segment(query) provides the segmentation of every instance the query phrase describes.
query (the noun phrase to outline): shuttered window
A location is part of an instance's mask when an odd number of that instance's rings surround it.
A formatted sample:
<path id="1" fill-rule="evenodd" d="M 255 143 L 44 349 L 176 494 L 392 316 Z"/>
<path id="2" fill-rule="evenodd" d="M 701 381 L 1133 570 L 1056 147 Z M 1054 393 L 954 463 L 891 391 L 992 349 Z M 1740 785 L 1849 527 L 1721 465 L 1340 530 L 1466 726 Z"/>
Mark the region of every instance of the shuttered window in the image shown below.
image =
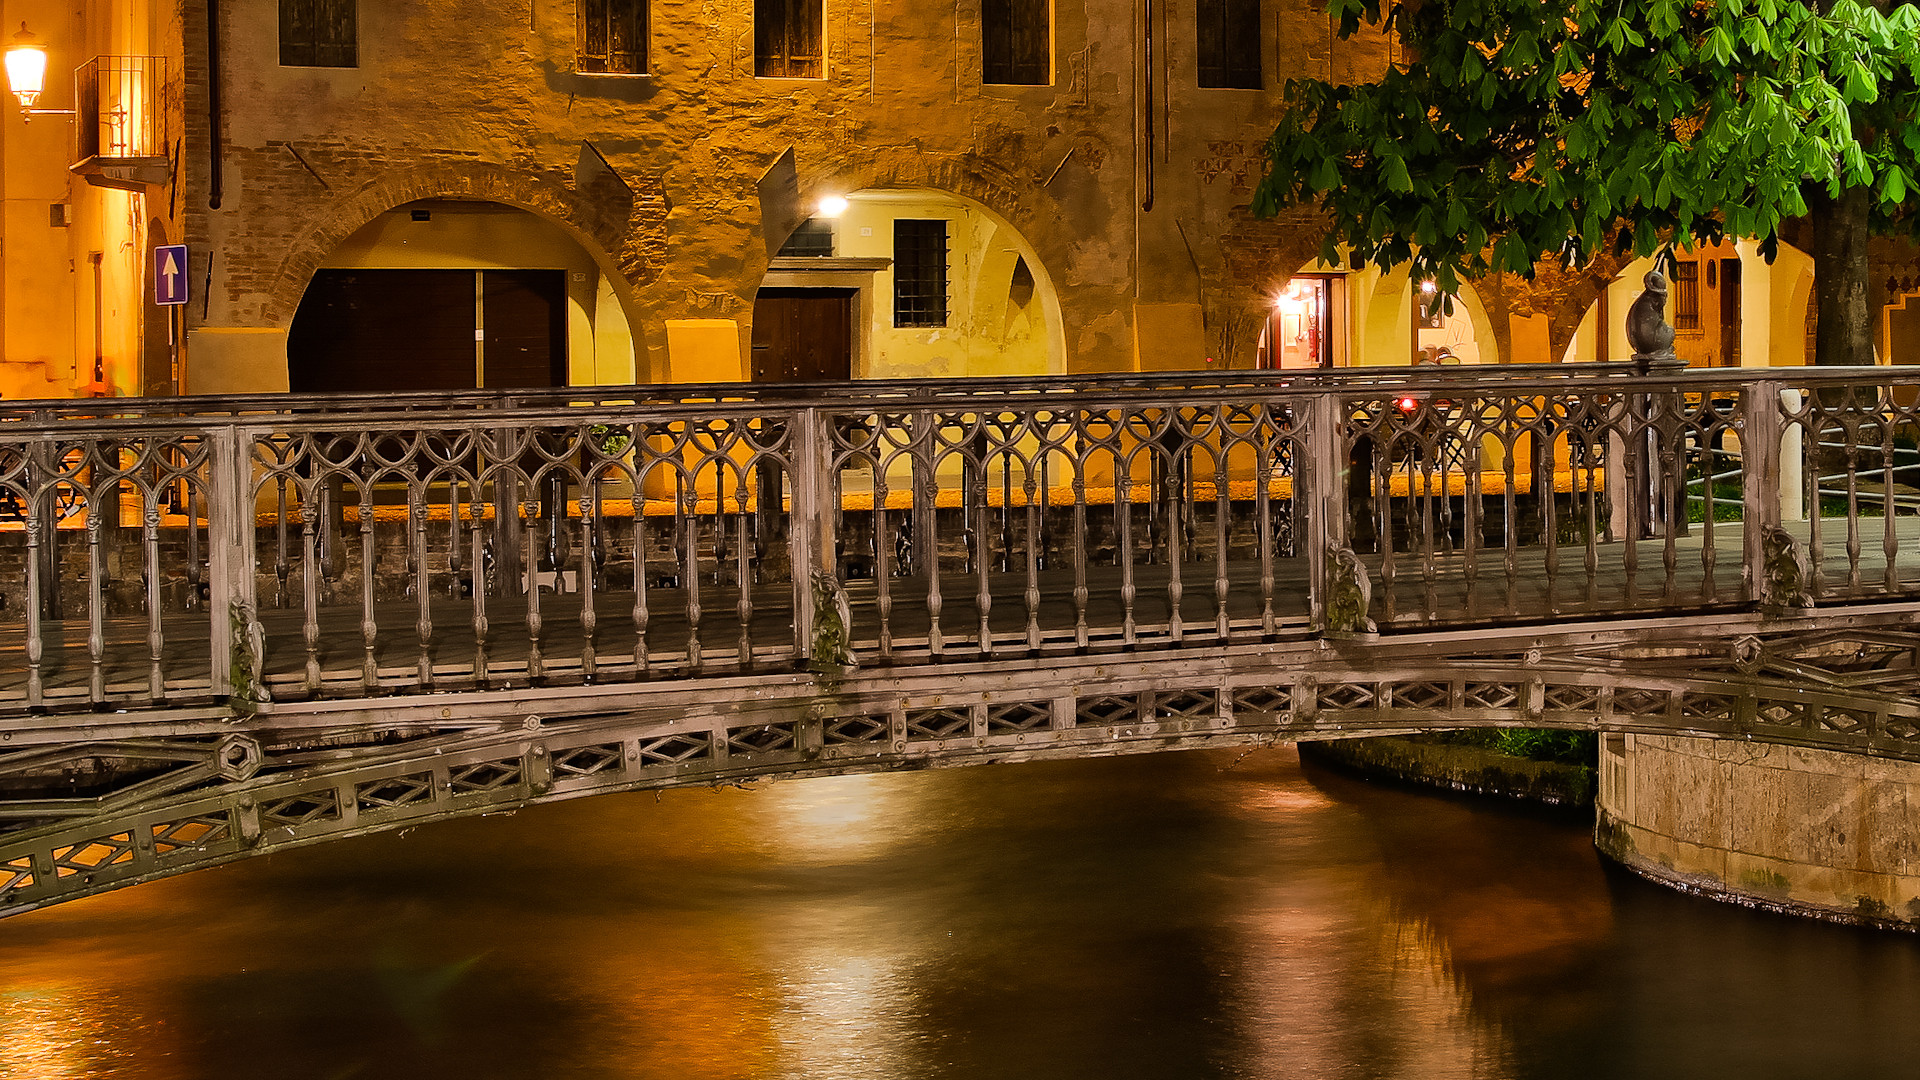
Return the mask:
<path id="1" fill-rule="evenodd" d="M 649 0 L 577 0 L 579 16 L 576 71 L 595 73 L 639 74 L 648 72 Z"/>
<path id="2" fill-rule="evenodd" d="M 1673 325 L 1676 330 L 1700 330 L 1699 265 L 1698 261 L 1674 261 L 1673 266 Z"/>
<path id="3" fill-rule="evenodd" d="M 282 66 L 357 67 L 357 0 L 279 0 L 280 62 Z"/>
<path id="4" fill-rule="evenodd" d="M 947 325 L 948 247 L 947 221 L 943 219 L 897 219 L 894 223 L 894 326 L 899 327 L 943 327 Z"/>
<path id="5" fill-rule="evenodd" d="M 1257 89 L 1262 88 L 1260 0 L 1197 0 L 1196 22 L 1199 86 L 1206 88 L 1230 88 Z"/>
<path id="6" fill-rule="evenodd" d="M 983 82 L 988 84 L 1045 85 L 1051 83 L 1051 21 L 1050 0 L 982 0 Z"/>
<path id="7" fill-rule="evenodd" d="M 755 76 L 767 78 L 821 78 L 823 74 L 822 0 L 755 0 Z"/>

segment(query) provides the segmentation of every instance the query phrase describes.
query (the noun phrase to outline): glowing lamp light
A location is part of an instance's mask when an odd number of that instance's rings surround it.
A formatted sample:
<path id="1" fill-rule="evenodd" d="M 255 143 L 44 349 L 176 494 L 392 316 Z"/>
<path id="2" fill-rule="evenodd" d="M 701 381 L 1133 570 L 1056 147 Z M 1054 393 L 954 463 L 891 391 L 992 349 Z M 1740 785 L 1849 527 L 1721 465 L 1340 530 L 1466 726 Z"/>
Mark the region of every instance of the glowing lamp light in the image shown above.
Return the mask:
<path id="1" fill-rule="evenodd" d="M 10 90 L 18 99 L 23 110 L 32 109 L 43 89 L 47 58 L 46 49 L 26 27 L 23 21 L 20 32 L 14 36 L 14 43 L 5 53 L 5 66 Z"/>
<path id="2" fill-rule="evenodd" d="M 1410 397 L 1400 397 L 1396 402 L 1397 408 L 1403 413 L 1411 413 L 1415 411 L 1419 408 L 1420 403 L 1418 398 Z"/>
<path id="3" fill-rule="evenodd" d="M 830 195 L 821 199 L 819 206 L 819 216 L 830 218 L 836 218 L 848 208 L 848 201 L 844 197 L 836 195 Z"/>

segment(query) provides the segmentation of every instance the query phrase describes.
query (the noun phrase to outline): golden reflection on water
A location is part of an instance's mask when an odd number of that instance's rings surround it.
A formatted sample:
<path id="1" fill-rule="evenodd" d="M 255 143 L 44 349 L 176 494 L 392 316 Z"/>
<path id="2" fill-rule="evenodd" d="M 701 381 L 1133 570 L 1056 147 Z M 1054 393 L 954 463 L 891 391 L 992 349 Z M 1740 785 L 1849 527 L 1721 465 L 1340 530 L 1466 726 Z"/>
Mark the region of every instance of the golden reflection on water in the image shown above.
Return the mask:
<path id="1" fill-rule="evenodd" d="M 158 1080 L 329 1075 L 600 1076 L 653 1080 L 889 1080 L 918 1076 L 1499 1077 L 1520 1075 L 1514 1032 L 1591 1026 L 1600 1010 L 1576 988 L 1615 932 L 1612 903 L 1583 830 L 1328 775 L 1278 750 L 787 781 L 749 788 L 612 796 L 307 849 L 125 891 L 0 923 L 0 1078 Z"/>

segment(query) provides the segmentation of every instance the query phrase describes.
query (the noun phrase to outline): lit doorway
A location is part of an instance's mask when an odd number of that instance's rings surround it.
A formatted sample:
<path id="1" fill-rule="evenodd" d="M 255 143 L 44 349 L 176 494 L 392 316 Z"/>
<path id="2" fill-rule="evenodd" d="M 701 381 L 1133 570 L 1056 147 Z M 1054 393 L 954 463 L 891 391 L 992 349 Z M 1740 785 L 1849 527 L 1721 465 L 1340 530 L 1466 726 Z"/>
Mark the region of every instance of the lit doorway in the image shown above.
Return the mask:
<path id="1" fill-rule="evenodd" d="M 1346 365 L 1346 283 L 1343 275 L 1303 275 L 1291 279 L 1276 298 L 1262 329 L 1257 356 L 1258 367 L 1275 369 L 1326 368 Z"/>

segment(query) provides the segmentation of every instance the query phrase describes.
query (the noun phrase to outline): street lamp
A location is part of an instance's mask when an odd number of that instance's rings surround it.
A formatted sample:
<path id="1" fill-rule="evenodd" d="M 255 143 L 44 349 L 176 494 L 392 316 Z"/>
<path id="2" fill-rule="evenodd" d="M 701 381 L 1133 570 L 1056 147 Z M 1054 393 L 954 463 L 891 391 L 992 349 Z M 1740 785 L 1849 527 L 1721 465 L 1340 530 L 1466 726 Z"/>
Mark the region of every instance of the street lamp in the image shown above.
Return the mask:
<path id="1" fill-rule="evenodd" d="M 37 109 L 33 107 L 42 93 L 47 62 L 47 49 L 27 28 L 23 20 L 19 33 L 14 36 L 14 44 L 6 50 L 5 65 L 9 87 L 19 101 L 23 118 L 29 120 L 36 115 L 61 115 L 71 117 L 76 115 L 73 110 Z"/>

